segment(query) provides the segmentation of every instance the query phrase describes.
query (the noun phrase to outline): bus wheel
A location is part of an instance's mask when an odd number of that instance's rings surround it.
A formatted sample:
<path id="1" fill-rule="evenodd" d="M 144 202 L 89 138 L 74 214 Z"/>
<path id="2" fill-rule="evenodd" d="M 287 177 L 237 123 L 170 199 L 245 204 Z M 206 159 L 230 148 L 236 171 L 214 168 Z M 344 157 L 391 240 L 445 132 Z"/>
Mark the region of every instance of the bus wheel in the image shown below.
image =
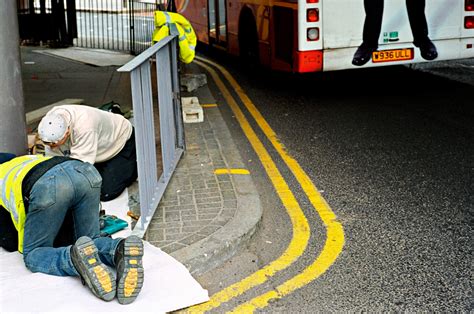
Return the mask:
<path id="1" fill-rule="evenodd" d="M 246 64 L 253 66 L 259 64 L 259 58 L 258 35 L 255 20 L 252 13 L 249 9 L 243 9 L 239 22 L 239 42 L 240 56 Z"/>

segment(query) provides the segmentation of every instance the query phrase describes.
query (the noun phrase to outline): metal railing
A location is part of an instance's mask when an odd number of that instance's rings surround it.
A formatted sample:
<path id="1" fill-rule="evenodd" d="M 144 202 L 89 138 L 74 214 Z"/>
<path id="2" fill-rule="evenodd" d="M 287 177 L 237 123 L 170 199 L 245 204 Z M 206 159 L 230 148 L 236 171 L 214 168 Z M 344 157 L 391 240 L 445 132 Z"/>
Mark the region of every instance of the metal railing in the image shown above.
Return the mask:
<path id="1" fill-rule="evenodd" d="M 136 54 L 140 53 L 151 46 L 152 42 L 152 35 L 154 28 L 154 14 L 162 0 L 156 0 L 152 3 L 135 0 L 76 0 L 77 20 L 77 37 L 74 41 L 75 46 L 90 48 L 97 48 L 124 51 L 128 51 L 132 54 Z"/>
<path id="2" fill-rule="evenodd" d="M 149 48 L 152 44 L 152 35 L 154 28 L 154 11 L 158 10 L 165 0 L 54 0 L 17 0 L 20 25 L 20 35 L 21 39 L 37 42 L 51 41 L 62 46 L 72 45 L 80 47 L 105 49 L 128 52 L 135 55 Z"/>
<path id="3" fill-rule="evenodd" d="M 138 236 L 143 237 L 175 169 L 185 149 L 184 136 L 184 130 L 179 92 L 179 84 L 177 50 L 177 36 L 168 36 L 143 52 L 125 65 L 117 70 L 121 72 L 129 72 L 131 76 L 131 84 L 137 154 L 139 195 L 140 201 L 140 217 L 132 232 Z M 156 64 L 157 104 L 154 104 L 152 81 L 152 65 L 154 60 Z M 161 143 L 161 152 L 157 151 L 157 145 L 155 119 L 159 115 L 159 131 Z M 157 165 L 160 160 L 162 164 L 162 171 L 161 175 Z"/>

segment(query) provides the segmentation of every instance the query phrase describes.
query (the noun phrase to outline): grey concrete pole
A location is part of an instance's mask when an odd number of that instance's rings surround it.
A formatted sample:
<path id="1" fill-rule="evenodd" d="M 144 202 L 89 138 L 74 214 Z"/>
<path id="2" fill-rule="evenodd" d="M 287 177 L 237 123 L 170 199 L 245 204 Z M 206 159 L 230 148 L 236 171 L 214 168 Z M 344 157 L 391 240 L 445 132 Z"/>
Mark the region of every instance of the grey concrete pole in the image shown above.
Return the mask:
<path id="1" fill-rule="evenodd" d="M 17 13 L 17 0 L 1 0 L 0 11 L 0 152 L 10 152 L 19 155 L 24 155 L 27 151 L 26 121 L 25 114 L 20 57 L 19 38 L 19 31 Z"/>

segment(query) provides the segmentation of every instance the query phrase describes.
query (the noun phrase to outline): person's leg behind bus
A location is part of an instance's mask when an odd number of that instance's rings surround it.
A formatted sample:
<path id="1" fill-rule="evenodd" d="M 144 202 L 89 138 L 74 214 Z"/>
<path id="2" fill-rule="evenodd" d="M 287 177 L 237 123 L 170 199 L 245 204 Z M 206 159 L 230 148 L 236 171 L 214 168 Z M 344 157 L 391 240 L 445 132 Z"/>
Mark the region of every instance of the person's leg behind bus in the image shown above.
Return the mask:
<path id="1" fill-rule="evenodd" d="M 422 57 L 426 60 L 432 60 L 436 59 L 438 55 L 437 50 L 435 46 L 429 38 L 428 33 L 428 27 L 425 12 L 425 0 L 406 0 L 406 4 L 410 25 L 412 32 L 414 41 L 413 42 L 415 46 L 420 48 L 420 52 Z"/>
<path id="2" fill-rule="evenodd" d="M 376 51 L 378 47 L 378 42 L 381 30 L 384 6 L 384 0 L 364 0 L 364 8 L 366 13 L 363 30 L 363 42 L 358 48 L 354 55 L 352 62 L 355 65 L 359 66 L 363 65 L 369 61 L 371 57 L 373 51 Z"/>

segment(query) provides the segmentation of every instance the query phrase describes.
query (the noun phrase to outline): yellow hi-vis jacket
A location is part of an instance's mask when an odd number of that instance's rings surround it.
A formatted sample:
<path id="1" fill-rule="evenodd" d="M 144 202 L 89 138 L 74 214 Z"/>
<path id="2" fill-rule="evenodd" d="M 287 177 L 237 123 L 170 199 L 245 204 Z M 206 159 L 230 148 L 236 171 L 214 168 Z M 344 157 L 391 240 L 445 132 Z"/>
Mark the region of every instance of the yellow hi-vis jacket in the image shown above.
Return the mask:
<path id="1" fill-rule="evenodd" d="M 170 35 L 170 25 L 174 23 L 179 33 L 179 59 L 185 63 L 191 63 L 195 56 L 195 50 L 197 39 L 194 31 L 189 21 L 180 14 L 162 11 L 155 11 L 154 16 L 155 29 L 152 38 L 154 44 L 165 37 Z"/>
<path id="2" fill-rule="evenodd" d="M 18 232 L 18 251 L 23 254 L 23 249 L 24 229 L 26 217 L 22 191 L 22 183 L 26 175 L 34 166 L 51 158 L 38 155 L 28 155 L 15 158 L 0 165 L 0 205 L 9 211 L 15 227 Z"/>

